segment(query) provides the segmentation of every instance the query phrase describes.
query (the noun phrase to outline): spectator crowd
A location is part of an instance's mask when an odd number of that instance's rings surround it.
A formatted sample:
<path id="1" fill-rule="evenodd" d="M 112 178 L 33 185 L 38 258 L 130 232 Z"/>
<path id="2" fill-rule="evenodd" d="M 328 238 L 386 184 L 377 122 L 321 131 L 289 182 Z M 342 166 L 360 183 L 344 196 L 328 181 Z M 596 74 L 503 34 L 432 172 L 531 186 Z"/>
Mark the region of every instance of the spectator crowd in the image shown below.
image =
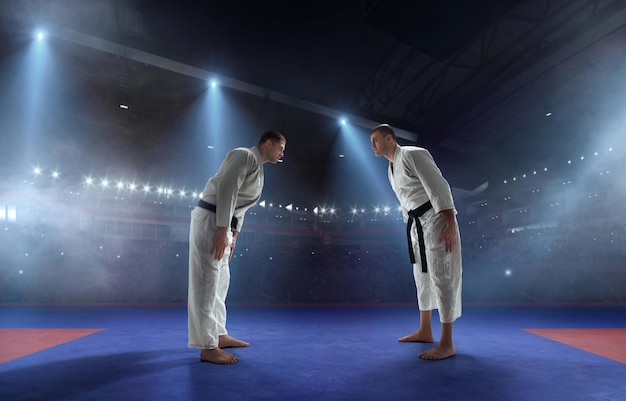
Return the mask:
<path id="1" fill-rule="evenodd" d="M 14 224 L 0 230 L 0 303 L 186 303 L 187 283 L 188 244 L 183 241 L 108 238 L 74 229 Z M 583 221 L 548 227 L 519 230 L 503 230 L 462 236 L 463 258 L 463 298 L 466 303 L 591 303 L 626 302 L 626 226 L 623 221 Z M 283 244 L 249 241 L 240 242 L 231 263 L 231 285 L 228 300 L 229 304 L 338 304 L 415 303 L 415 289 L 403 232 L 392 231 L 384 242 L 377 236 L 363 237 L 355 244 L 287 243 Z"/>

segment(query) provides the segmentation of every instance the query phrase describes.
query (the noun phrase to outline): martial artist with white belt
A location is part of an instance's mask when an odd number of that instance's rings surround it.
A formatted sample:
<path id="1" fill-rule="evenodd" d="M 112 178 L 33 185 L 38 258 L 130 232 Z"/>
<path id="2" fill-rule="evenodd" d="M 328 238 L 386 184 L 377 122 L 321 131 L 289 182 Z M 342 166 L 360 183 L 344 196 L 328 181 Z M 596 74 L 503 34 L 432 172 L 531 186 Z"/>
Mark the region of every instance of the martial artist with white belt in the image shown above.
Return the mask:
<path id="1" fill-rule="evenodd" d="M 245 212 L 260 200 L 264 182 L 263 164 L 267 162 L 275 163 L 283 157 L 286 141 L 282 134 L 272 130 L 262 135 L 258 144 L 251 148 L 237 148 L 229 151 L 216 175 L 209 179 L 202 193 L 197 207 L 192 210 L 191 216 L 189 247 L 188 328 L 188 347 L 201 349 L 200 360 L 220 364 L 230 364 L 238 362 L 238 358 L 222 349 L 233 347 L 247 347 L 249 343 L 231 337 L 226 328 L 226 308 L 225 303 L 230 281 L 229 261 L 234 249 L 237 235 L 242 229 Z"/>
<path id="2" fill-rule="evenodd" d="M 391 185 L 400 203 L 407 229 L 409 257 L 412 264 L 420 312 L 420 325 L 417 331 L 398 340 L 402 342 L 433 342 L 431 319 L 433 309 L 438 309 L 442 330 L 440 340 L 435 347 L 420 354 L 421 359 L 442 359 L 456 355 L 452 339 L 452 324 L 461 314 L 461 297 L 462 265 L 460 239 L 454 203 L 450 187 L 429 152 L 423 148 L 412 146 L 399 146 L 392 128 L 385 123 L 371 130 L 370 136 L 371 144 L 376 156 L 384 156 L 389 160 L 388 177 Z"/>

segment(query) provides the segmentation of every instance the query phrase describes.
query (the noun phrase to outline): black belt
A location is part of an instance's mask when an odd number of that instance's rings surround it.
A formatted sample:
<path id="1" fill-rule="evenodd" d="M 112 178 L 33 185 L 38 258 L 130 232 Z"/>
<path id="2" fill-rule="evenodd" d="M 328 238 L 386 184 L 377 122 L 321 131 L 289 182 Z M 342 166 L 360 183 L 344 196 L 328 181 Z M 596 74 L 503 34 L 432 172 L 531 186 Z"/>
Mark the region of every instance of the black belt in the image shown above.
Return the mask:
<path id="1" fill-rule="evenodd" d="M 427 273 L 427 266 L 425 244 L 423 232 L 421 223 L 419 219 L 422 215 L 432 208 L 432 203 L 428 201 L 417 208 L 408 212 L 407 232 L 407 236 L 410 260 L 412 265 L 416 262 L 411 237 L 411 228 L 414 221 L 416 221 L 417 226 L 418 240 L 421 260 L 422 272 Z"/>
<path id="2" fill-rule="evenodd" d="M 212 204 L 206 202 L 201 199 L 198 202 L 197 206 L 199 207 L 213 212 L 216 213 L 216 206 Z M 237 218 L 233 216 L 231 220 L 231 229 L 236 230 L 237 228 L 238 220 Z"/>

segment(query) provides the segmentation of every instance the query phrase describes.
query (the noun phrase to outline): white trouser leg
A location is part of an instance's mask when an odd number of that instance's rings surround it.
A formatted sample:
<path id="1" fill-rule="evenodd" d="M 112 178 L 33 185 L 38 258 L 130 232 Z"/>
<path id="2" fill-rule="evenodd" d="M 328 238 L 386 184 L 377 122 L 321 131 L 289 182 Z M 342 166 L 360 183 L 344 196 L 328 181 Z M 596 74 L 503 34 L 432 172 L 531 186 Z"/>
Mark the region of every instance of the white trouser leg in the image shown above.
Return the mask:
<path id="1" fill-rule="evenodd" d="M 228 262 L 228 255 L 226 255 L 222 262 L 222 266 L 220 269 L 220 273 L 217 285 L 216 296 L 213 315 L 214 315 L 217 325 L 218 335 L 223 335 L 228 334 L 226 327 L 226 317 L 227 315 L 225 302 L 229 287 L 230 279 L 230 274 Z M 226 251 L 229 253 L 229 247 Z"/>
<path id="2" fill-rule="evenodd" d="M 451 323 L 461 316 L 461 300 L 462 266 L 460 238 L 457 236 L 457 242 L 452 252 L 445 252 L 445 242 L 439 242 L 438 240 L 445 223 L 443 216 L 431 210 L 422 217 L 428 269 L 427 273 L 422 273 L 417 235 L 417 229 L 414 225 L 411 234 L 417 262 L 413 265 L 418 301 L 419 310 L 429 310 L 438 309 L 441 323 Z"/>
<path id="3" fill-rule="evenodd" d="M 230 247 L 226 251 L 224 257 L 218 261 L 210 253 L 211 248 L 216 230 L 215 214 L 200 208 L 195 208 L 192 212 L 190 231 L 188 309 L 188 346 L 194 348 L 217 348 L 219 341 L 219 335 L 226 334 L 226 314 L 225 301 L 228 289 L 230 276 L 228 262 Z M 232 241 L 232 236 L 229 232 L 229 242 Z"/>

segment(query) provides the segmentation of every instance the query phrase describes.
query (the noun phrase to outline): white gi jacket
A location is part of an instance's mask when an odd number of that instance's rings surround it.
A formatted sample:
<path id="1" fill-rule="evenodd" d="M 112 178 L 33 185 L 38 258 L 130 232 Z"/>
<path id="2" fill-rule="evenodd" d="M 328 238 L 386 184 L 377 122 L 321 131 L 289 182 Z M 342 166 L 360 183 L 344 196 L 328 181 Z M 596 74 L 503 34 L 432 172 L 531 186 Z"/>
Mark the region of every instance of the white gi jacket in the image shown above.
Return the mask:
<path id="1" fill-rule="evenodd" d="M 435 213 L 448 209 L 455 209 L 454 203 L 450 187 L 428 150 L 420 147 L 410 146 L 401 146 L 397 145 L 394 156 L 393 168 L 390 162 L 388 172 L 389 181 L 401 205 L 404 222 L 408 222 L 408 211 L 415 209 L 430 200 Z"/>
<path id="2" fill-rule="evenodd" d="M 264 177 L 263 164 L 260 153 L 256 147 L 250 148 L 237 148 L 228 152 L 217 173 L 207 183 L 201 195 L 202 200 L 216 206 L 216 216 L 217 226 L 224 227 L 230 227 L 231 217 L 236 217 L 238 222 L 236 231 L 240 231 L 243 224 L 245 212 L 257 203 L 261 196 L 264 183 Z"/>

